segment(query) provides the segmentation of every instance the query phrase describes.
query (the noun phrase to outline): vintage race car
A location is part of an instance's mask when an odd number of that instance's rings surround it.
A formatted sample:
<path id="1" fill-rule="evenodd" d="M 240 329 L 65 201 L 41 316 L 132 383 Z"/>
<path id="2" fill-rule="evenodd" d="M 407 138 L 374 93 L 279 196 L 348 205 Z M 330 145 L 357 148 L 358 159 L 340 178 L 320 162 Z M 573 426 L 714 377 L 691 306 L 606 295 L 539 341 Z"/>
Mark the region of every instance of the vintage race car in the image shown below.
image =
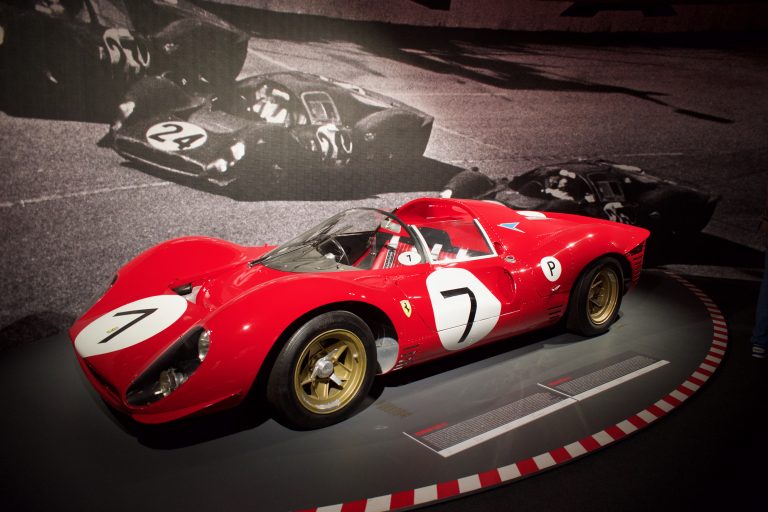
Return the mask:
<path id="1" fill-rule="evenodd" d="M 703 230 L 712 216 L 720 196 L 646 174 L 638 167 L 614 163 L 606 160 L 577 160 L 537 168 L 512 178 L 492 179 L 475 170 L 463 171 L 452 178 L 441 193 L 441 197 L 481 199 L 498 201 L 514 209 L 526 209 L 580 214 L 644 227 L 659 235 L 693 233 Z"/>
<path id="2" fill-rule="evenodd" d="M 209 12 L 185 0 L 1 0 L 0 5 L 0 54 L 5 82 L 11 96 L 5 102 L 11 105 L 18 101 L 40 102 L 42 93 L 66 95 L 83 98 L 84 102 L 107 101 L 111 111 L 130 83 L 144 75 L 172 75 L 178 79 L 195 80 L 203 79 L 212 83 L 233 80 L 241 70 L 247 51 L 248 35 Z"/>
<path id="3" fill-rule="evenodd" d="M 218 239 L 195 237 L 171 240 L 148 250 L 120 269 L 106 293 L 69 330 L 78 360 L 90 382 L 108 404 L 144 423 L 166 422 L 192 414 L 237 404 L 250 392 L 265 394 L 276 418 L 289 426 L 304 429 L 330 425 L 350 416 L 365 398 L 375 374 L 384 374 L 563 321 L 572 330 L 588 337 L 606 332 L 617 317 L 623 294 L 639 280 L 648 232 L 641 228 L 566 214 L 515 211 L 495 203 L 421 197 L 391 212 L 367 208 L 345 210 L 278 247 L 244 247 Z"/>
<path id="4" fill-rule="evenodd" d="M 283 72 L 248 77 L 203 95 L 164 78 L 148 78 L 136 84 L 120 106 L 120 116 L 112 126 L 112 143 L 116 151 L 128 159 L 171 171 L 203 178 L 220 185 L 227 185 L 238 178 L 263 180 L 265 170 L 345 165 L 351 162 L 363 163 L 370 160 L 419 157 L 423 154 L 431 133 L 433 118 L 392 98 L 329 78 L 298 72 Z"/>

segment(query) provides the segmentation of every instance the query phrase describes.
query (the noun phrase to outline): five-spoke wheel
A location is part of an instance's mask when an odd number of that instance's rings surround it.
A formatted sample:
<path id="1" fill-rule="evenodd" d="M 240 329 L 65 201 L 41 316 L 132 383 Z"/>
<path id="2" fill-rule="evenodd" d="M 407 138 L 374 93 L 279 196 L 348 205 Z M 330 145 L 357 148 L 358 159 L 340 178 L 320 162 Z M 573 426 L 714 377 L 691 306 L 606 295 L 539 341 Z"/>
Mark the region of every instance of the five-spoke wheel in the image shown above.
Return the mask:
<path id="1" fill-rule="evenodd" d="M 342 409 L 359 393 L 369 364 L 363 342 L 355 333 L 345 329 L 334 329 L 322 333 L 307 343 L 299 357 L 294 373 L 293 381 L 294 391 L 301 404 L 312 413 L 324 414 Z"/>
<path id="2" fill-rule="evenodd" d="M 573 287 L 567 322 L 569 328 L 574 331 L 583 335 L 592 336 L 606 332 L 610 326 L 617 318 L 623 294 L 623 276 L 621 267 L 615 259 L 607 257 L 598 260 L 587 268 Z"/>
<path id="3" fill-rule="evenodd" d="M 356 315 L 347 311 L 333 311 L 318 315 L 305 323 L 290 337 L 279 353 L 267 381 L 267 397 L 278 419 L 292 427 L 305 429 L 318 428 L 336 423 L 350 416 L 365 397 L 370 389 L 376 365 L 373 336 L 367 324 Z"/>

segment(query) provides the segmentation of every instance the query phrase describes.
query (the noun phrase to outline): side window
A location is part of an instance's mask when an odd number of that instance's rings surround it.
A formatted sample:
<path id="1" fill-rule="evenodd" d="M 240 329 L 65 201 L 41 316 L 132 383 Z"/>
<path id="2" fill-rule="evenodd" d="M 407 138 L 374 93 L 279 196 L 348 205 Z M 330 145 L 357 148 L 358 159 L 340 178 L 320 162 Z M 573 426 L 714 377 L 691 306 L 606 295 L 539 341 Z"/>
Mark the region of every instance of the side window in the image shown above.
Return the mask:
<path id="1" fill-rule="evenodd" d="M 427 249 L 430 253 L 430 259 L 436 263 L 458 260 L 467 260 L 491 256 L 495 254 L 483 232 L 475 220 L 468 219 L 457 219 L 431 223 L 417 227 L 427 245 Z"/>
<path id="2" fill-rule="evenodd" d="M 267 84 L 262 84 L 261 86 L 252 91 L 245 89 L 239 93 L 245 108 L 245 115 L 248 117 L 261 120 L 271 124 L 278 124 L 288 126 L 293 121 L 293 117 L 290 112 L 290 95 L 286 92 L 276 88 L 271 87 Z"/>
<path id="3" fill-rule="evenodd" d="M 605 181 L 598 181 L 597 185 L 601 195 L 602 195 L 604 200 L 609 201 L 624 201 L 624 195 L 621 186 L 619 182 L 615 181 L 603 180 Z"/>
<path id="4" fill-rule="evenodd" d="M 82 0 L 35 0 L 32 5 L 35 11 L 54 18 L 67 18 L 85 23 L 90 23 L 91 19 L 89 14 L 86 8 L 83 4 Z"/>
<path id="5" fill-rule="evenodd" d="M 573 173 L 563 170 L 556 174 L 548 176 L 545 185 L 544 192 L 548 195 L 555 198 L 560 199 L 579 201 L 589 192 L 588 186 L 584 182 L 582 178 Z"/>
<path id="6" fill-rule="evenodd" d="M 310 120 L 313 124 L 335 122 L 339 121 L 340 117 L 333 101 L 327 93 L 323 92 L 305 92 L 301 96 L 310 118 Z"/>

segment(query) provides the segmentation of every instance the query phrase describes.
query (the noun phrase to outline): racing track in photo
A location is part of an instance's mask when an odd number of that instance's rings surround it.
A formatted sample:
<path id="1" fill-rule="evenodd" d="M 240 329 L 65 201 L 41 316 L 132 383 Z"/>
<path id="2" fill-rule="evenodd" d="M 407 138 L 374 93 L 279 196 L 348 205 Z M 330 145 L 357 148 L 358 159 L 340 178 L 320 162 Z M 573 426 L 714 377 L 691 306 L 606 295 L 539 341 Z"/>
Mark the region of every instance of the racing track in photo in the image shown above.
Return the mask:
<path id="1" fill-rule="evenodd" d="M 108 129 L 104 124 L 0 115 L 0 164 L 3 170 L 0 206 L 4 236 L 0 268 L 8 291 L 0 299 L 0 347 L 64 330 L 109 280 L 117 267 L 146 248 L 172 237 L 194 234 L 216 236 L 247 245 L 281 242 L 344 207 L 369 206 L 389 209 L 420 195 L 435 195 L 459 169 L 476 166 L 491 176 L 514 175 L 535 167 L 578 157 L 604 158 L 639 166 L 660 177 L 688 182 L 720 193 L 722 198 L 704 235 L 669 263 L 696 265 L 695 273 L 721 274 L 722 255 L 737 276 L 760 267 L 758 223 L 768 151 L 763 141 L 768 129 L 768 103 L 756 102 L 768 82 L 765 50 L 745 45 L 724 49 L 634 43 L 613 46 L 535 42 L 474 42 L 470 32 L 462 41 L 438 31 L 417 41 L 407 29 L 364 36 L 349 30 L 350 40 L 333 39 L 319 30 L 314 41 L 279 35 L 256 24 L 242 76 L 285 70 L 300 70 L 333 77 L 395 97 L 436 117 L 426 156 L 401 168 L 342 169 L 286 173 L 286 185 L 270 183 L 237 199 L 215 185 L 138 167 L 98 144 Z"/>
<path id="2" fill-rule="evenodd" d="M 492 177 L 518 174 L 537 166 L 580 157 L 603 158 L 640 167 L 657 176 L 687 182 L 720 193 L 722 198 L 707 229 L 661 264 L 692 277 L 723 277 L 749 295 L 760 275 L 762 241 L 756 233 L 766 182 L 768 107 L 763 95 L 768 86 L 768 50 L 749 41 L 686 45 L 670 39 L 639 39 L 607 44 L 598 40 L 549 42 L 542 37 L 483 38 L 472 32 L 451 32 L 432 29 L 402 30 L 374 24 L 369 31 L 340 23 L 309 32 L 271 28 L 265 20 L 235 12 L 252 35 L 242 76 L 282 70 L 299 70 L 333 77 L 394 97 L 435 117 L 435 124 L 426 154 L 405 168 L 349 169 L 286 175 L 286 186 L 271 184 L 237 199 L 215 186 L 163 174 L 130 164 L 111 150 L 98 144 L 107 132 L 106 124 L 0 114 L 0 225 L 3 233 L 0 266 L 5 289 L 0 299 L 0 351 L 64 331 L 106 287 L 117 268 L 143 250 L 169 238 L 188 235 L 209 235 L 248 245 L 282 242 L 343 208 L 361 206 L 390 209 L 421 195 L 435 195 L 458 170 L 475 166 Z"/>

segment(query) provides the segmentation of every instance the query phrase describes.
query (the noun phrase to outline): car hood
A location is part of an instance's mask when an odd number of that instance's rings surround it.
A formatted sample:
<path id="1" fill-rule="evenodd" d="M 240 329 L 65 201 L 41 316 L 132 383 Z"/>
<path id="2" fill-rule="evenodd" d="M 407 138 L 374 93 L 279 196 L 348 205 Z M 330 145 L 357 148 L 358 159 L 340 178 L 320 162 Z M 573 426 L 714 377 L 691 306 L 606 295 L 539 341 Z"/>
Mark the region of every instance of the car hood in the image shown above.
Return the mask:
<path id="1" fill-rule="evenodd" d="M 199 126 L 212 133 L 227 134 L 235 133 L 255 124 L 260 124 L 253 121 L 249 121 L 222 111 L 212 110 L 208 108 L 203 108 L 196 111 L 191 114 L 188 121 Z"/>
<path id="2" fill-rule="evenodd" d="M 246 248 L 220 240 L 195 237 L 175 240 L 161 244 L 134 259 L 120 270 L 115 281 L 109 289 L 70 329 L 70 337 L 79 358 L 97 378 L 122 397 L 129 386 L 154 361 L 186 334 L 202 325 L 228 302 L 255 286 L 284 277 L 285 273 L 258 266 L 251 268 L 248 262 L 267 251 L 269 247 Z"/>
<path id="3" fill-rule="evenodd" d="M 138 121 L 125 125 L 115 132 L 112 145 L 118 151 L 155 161 L 161 155 L 198 162 L 203 166 L 220 157 L 231 158 L 230 147 L 237 142 L 259 141 L 263 130 L 272 129 L 269 125 L 250 122 L 220 111 L 213 111 L 209 108 L 203 107 L 186 116 L 175 113 L 169 113 Z M 203 134 L 203 141 L 189 148 L 174 146 L 175 141 L 189 140 L 188 135 L 197 136 Z M 174 125 L 185 130 L 174 140 L 175 135 L 161 135 L 172 129 Z M 158 135 L 164 139 L 160 144 L 156 143 Z M 150 140 L 150 135 L 159 133 L 154 139 Z"/>

